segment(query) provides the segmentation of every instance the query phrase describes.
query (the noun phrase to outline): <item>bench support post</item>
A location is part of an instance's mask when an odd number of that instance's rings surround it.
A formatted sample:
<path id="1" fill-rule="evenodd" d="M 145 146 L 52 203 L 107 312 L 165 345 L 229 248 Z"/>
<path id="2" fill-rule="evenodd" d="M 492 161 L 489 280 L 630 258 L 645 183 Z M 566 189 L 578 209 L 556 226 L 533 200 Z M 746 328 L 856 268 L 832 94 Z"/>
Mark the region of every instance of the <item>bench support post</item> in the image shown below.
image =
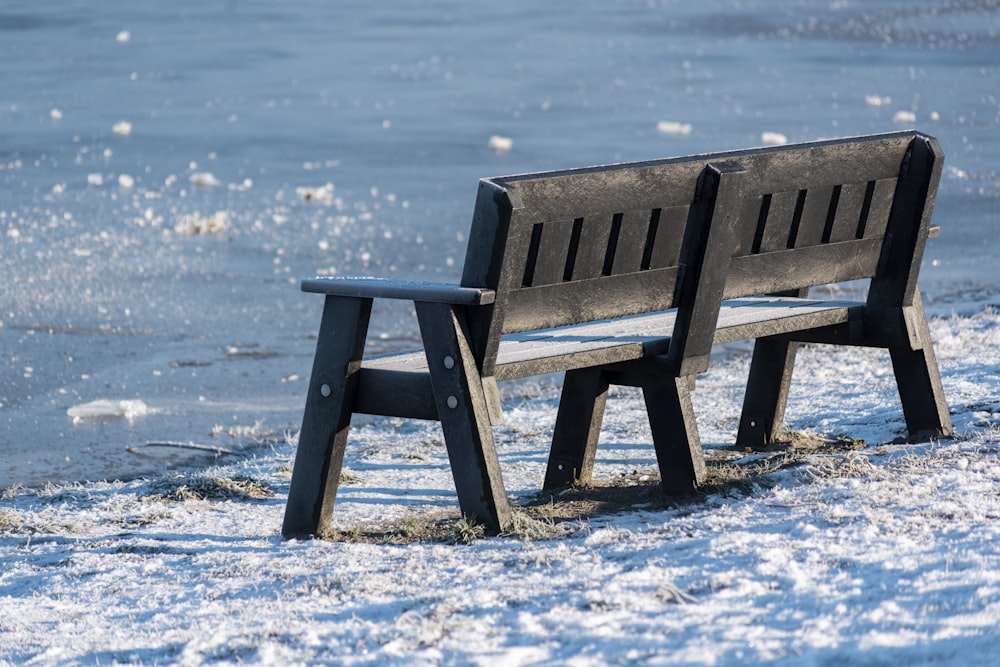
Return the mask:
<path id="1" fill-rule="evenodd" d="M 604 372 L 597 368 L 585 368 L 567 371 L 564 379 L 555 428 L 543 489 L 548 491 L 576 482 L 588 483 L 591 479 L 606 402 L 609 384 Z"/>
<path id="2" fill-rule="evenodd" d="M 790 387 L 794 362 L 798 344 L 784 339 L 759 338 L 755 342 L 736 442 L 736 446 L 757 449 L 765 448 L 779 439 L 783 426 L 784 413 Z"/>
<path id="3" fill-rule="evenodd" d="M 645 401 L 664 492 L 670 495 L 680 495 L 692 492 L 705 481 L 706 469 L 691 398 L 693 376 L 655 378 L 642 384 L 642 389 Z"/>
<path id="4" fill-rule="evenodd" d="M 912 343 L 890 346 L 889 350 L 908 431 L 912 438 L 935 437 L 951 437 L 953 433 L 952 426 L 920 293 L 917 289 L 914 300 L 914 304 L 904 316 L 904 325 L 909 333 L 906 337 Z"/>
<path id="5" fill-rule="evenodd" d="M 329 525 L 334 506 L 356 392 L 360 368 L 372 305 L 371 299 L 326 296 L 303 418 L 281 534 L 287 539 L 312 536 L 322 532 Z"/>
<path id="6" fill-rule="evenodd" d="M 416 310 L 439 417 L 442 427 L 462 516 L 482 524 L 494 534 L 506 528 L 510 521 L 510 510 L 502 479 L 493 439 L 489 400 L 470 344 L 464 311 L 459 307 L 438 303 L 416 302 Z"/>

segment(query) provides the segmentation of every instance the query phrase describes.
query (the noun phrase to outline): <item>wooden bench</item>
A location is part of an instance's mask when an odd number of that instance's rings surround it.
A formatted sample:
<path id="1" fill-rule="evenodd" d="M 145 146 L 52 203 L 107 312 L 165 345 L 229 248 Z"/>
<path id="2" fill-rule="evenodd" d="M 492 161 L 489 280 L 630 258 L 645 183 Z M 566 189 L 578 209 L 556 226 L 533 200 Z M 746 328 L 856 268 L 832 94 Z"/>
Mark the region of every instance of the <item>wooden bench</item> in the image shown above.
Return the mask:
<path id="1" fill-rule="evenodd" d="M 503 418 L 496 382 L 552 372 L 565 373 L 544 488 L 590 480 L 609 384 L 642 387 L 664 491 L 687 493 L 704 480 L 705 467 L 690 397 L 695 375 L 708 369 L 712 344 L 756 338 L 737 444 L 760 448 L 779 437 L 797 343 L 813 342 L 888 348 L 908 430 L 913 436 L 950 436 L 951 426 L 916 281 L 942 164 L 937 140 L 911 132 L 481 180 L 460 284 L 417 283 L 369 278 L 320 277 L 303 280 L 302 290 L 326 295 L 282 533 L 287 538 L 314 535 L 329 526 L 353 412 L 441 421 L 461 512 L 495 532 L 507 525 L 510 513 L 491 430 Z M 363 357 L 368 322 L 375 297 L 413 300 L 424 348 L 415 352 Z M 866 301 L 825 301 L 807 298 L 810 286 L 870 279 Z"/>

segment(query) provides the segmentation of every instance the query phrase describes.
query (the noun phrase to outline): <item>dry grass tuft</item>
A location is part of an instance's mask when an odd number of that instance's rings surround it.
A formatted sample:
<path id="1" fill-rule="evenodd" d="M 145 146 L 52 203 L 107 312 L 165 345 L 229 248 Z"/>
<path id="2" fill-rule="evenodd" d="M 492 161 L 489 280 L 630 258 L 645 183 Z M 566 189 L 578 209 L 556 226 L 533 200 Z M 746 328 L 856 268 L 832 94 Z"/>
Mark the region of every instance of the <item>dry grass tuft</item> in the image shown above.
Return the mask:
<path id="1" fill-rule="evenodd" d="M 264 482 L 248 477 L 226 477 L 197 474 L 196 475 L 168 478 L 157 481 L 152 487 L 150 497 L 156 499 L 180 501 L 195 500 L 256 500 L 269 498 L 274 495 L 273 489 Z"/>

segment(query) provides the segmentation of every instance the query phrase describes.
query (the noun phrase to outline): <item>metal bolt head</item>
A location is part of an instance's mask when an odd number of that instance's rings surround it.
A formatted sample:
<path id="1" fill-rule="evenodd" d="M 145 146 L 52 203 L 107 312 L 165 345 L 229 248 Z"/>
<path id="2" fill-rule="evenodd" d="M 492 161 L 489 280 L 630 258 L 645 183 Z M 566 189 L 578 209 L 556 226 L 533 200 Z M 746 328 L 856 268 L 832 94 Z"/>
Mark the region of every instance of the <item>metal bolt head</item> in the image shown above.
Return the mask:
<path id="1" fill-rule="evenodd" d="M 446 401 L 449 408 L 453 409 L 457 408 L 458 404 L 458 398 L 453 395 L 447 397 Z"/>
<path id="2" fill-rule="evenodd" d="M 324 383 L 320 387 L 320 394 L 325 398 L 329 397 L 332 392 L 330 385 Z"/>
<path id="3" fill-rule="evenodd" d="M 453 369 L 455 365 L 455 361 L 453 357 L 448 355 L 443 358 L 443 364 L 446 369 Z"/>

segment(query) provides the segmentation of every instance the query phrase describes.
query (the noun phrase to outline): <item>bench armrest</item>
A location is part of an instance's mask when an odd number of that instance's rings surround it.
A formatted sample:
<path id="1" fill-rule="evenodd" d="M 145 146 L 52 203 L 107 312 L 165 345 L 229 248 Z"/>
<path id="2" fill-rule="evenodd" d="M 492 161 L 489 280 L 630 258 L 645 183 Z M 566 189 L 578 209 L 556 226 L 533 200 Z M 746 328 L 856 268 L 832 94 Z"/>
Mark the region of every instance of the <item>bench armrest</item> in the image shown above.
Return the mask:
<path id="1" fill-rule="evenodd" d="M 336 276 L 317 276 L 301 280 L 301 289 L 306 292 L 354 298 L 391 298 L 425 302 L 446 303 L 456 305 L 488 305 L 495 301 L 495 293 L 492 289 L 465 287 L 449 283 L 424 282 L 366 277 Z"/>

